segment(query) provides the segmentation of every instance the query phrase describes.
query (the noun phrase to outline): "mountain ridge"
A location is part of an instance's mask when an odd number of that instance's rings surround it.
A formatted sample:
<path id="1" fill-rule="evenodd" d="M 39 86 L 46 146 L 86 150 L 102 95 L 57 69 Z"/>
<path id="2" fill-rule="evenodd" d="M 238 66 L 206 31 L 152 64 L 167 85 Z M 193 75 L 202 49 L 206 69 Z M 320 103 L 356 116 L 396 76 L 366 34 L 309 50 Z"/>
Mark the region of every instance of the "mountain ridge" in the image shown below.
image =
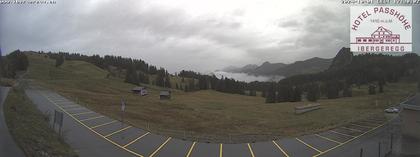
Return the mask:
<path id="1" fill-rule="evenodd" d="M 304 74 L 315 73 L 330 69 L 341 67 L 347 65 L 351 61 L 353 54 L 349 48 L 342 47 L 338 52 L 336 56 L 332 58 L 326 58 L 314 57 L 304 60 L 295 62 L 290 64 L 280 63 L 271 63 L 267 61 L 262 63 L 261 65 L 252 64 L 248 64 L 242 67 L 229 66 L 220 71 L 235 73 L 244 73 L 252 75 L 263 76 L 270 76 L 279 75 L 287 77 L 295 75 Z"/>

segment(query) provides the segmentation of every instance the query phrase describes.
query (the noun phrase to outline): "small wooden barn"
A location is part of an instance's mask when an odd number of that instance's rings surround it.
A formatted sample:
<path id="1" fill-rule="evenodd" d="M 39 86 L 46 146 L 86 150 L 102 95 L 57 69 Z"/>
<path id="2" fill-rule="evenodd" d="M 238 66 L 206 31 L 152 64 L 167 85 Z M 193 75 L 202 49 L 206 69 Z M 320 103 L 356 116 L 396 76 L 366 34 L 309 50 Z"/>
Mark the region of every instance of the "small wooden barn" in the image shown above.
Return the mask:
<path id="1" fill-rule="evenodd" d="M 171 99 L 171 91 L 165 90 L 161 91 L 160 92 L 160 100 L 167 100 Z"/>
<path id="2" fill-rule="evenodd" d="M 134 89 L 133 87 L 131 91 L 135 94 L 138 94 L 142 96 L 148 95 L 148 91 L 147 90 L 145 87 L 134 87 Z"/>

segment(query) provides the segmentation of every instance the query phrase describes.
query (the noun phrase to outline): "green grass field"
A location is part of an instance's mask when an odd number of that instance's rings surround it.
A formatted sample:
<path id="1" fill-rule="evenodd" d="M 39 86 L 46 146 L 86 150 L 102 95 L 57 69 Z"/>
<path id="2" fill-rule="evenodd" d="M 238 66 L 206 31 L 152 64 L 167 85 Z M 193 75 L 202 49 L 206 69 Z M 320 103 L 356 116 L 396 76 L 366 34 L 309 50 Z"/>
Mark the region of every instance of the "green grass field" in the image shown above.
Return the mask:
<path id="1" fill-rule="evenodd" d="M 4 108 L 6 120 L 9 129 L 13 137 L 17 143 L 22 149 L 27 156 L 51 156 L 74 157 L 78 156 L 70 146 L 64 142 L 63 138 L 59 137 L 57 133 L 50 127 L 47 116 L 42 113 L 37 109 L 35 105 L 31 104 L 30 100 L 26 97 L 22 90 L 17 87 L 13 87 L 9 92 L 9 94 L 5 102 L 5 108 Z"/>
<path id="2" fill-rule="evenodd" d="M 415 83 L 386 84 L 385 93 L 374 95 L 367 95 L 367 87 L 354 88 L 353 93 L 355 97 L 330 100 L 324 99 L 319 100 L 322 109 L 301 115 L 294 115 L 294 106 L 309 104 L 306 102 L 265 104 L 263 97 L 254 97 L 222 93 L 210 90 L 193 92 L 173 91 L 172 99 L 168 101 L 160 100 L 158 96 L 160 87 L 148 86 L 150 95 L 143 97 L 132 94 L 130 90 L 134 85 L 125 83 L 119 78 L 105 78 L 108 72 L 88 63 L 80 61 L 67 61 L 59 68 L 54 67 L 56 61 L 37 54 L 28 54 L 30 62 L 29 72 L 26 77 L 43 86 L 52 89 L 73 100 L 79 100 L 83 104 L 94 110 L 120 120 L 120 100 L 125 99 L 127 106 L 125 118 L 129 123 L 142 128 L 149 126 L 163 130 L 188 131 L 198 134 L 272 134 L 280 136 L 292 136 L 320 131 L 341 125 L 345 123 L 375 115 L 383 115 L 383 109 L 398 102 L 404 97 L 416 90 Z"/>

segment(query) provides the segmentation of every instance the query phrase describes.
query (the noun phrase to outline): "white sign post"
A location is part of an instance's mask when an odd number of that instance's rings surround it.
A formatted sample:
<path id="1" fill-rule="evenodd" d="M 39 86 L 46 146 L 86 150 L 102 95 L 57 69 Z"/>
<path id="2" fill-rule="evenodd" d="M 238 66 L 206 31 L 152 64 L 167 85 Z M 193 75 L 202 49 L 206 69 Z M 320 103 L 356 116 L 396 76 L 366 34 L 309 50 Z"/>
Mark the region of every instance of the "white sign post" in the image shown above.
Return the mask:
<path id="1" fill-rule="evenodd" d="M 121 100 L 121 108 L 122 116 L 121 123 L 123 126 L 124 116 L 125 108 L 125 104 L 122 98 Z"/>

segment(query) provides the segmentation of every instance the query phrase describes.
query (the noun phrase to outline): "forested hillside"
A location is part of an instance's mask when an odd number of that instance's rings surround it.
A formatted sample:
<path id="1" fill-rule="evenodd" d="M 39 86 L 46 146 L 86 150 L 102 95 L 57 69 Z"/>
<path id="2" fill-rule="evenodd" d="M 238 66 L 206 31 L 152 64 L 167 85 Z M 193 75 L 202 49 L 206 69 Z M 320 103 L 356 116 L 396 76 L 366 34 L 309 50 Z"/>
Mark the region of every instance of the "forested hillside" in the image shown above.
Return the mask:
<path id="1" fill-rule="evenodd" d="M 0 74 L 2 77 L 11 78 L 15 78 L 18 71 L 25 71 L 27 68 L 29 64 L 27 56 L 22 52 L 19 50 L 17 50 L 10 53 L 4 57 L 5 56 L 0 56 Z"/>
<path id="2" fill-rule="evenodd" d="M 290 101 L 293 102 L 302 100 L 302 95 L 305 95 L 308 100 L 315 101 L 321 97 L 325 97 L 329 99 L 333 99 L 341 97 L 352 97 L 352 86 L 360 87 L 360 85 L 369 85 L 369 94 L 384 93 L 387 82 L 395 83 L 404 78 L 404 81 L 414 81 L 418 82 L 420 77 L 420 57 L 414 53 L 406 54 L 402 56 L 395 56 L 379 54 L 363 54 L 354 56 L 350 51 L 346 51 L 342 49 L 335 59 L 333 63 L 329 69 L 319 73 L 311 74 L 298 75 L 286 78 L 276 83 L 272 83 L 268 89 L 266 101 L 269 103 Z"/>

